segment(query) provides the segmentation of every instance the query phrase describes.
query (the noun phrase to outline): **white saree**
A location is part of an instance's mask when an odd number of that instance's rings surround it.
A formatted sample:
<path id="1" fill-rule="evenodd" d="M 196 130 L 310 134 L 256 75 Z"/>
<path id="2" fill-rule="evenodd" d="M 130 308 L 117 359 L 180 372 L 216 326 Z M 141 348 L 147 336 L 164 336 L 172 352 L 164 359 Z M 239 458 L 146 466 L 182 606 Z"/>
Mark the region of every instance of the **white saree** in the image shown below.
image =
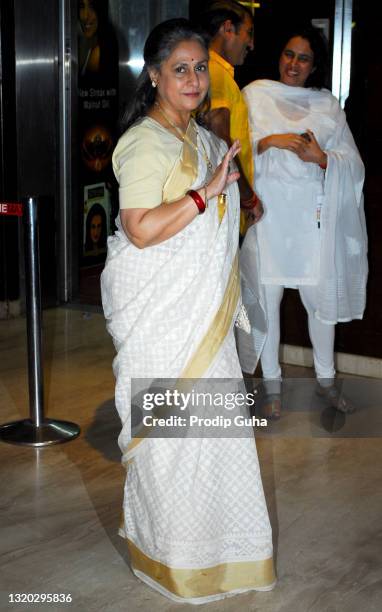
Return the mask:
<path id="1" fill-rule="evenodd" d="M 237 250 L 238 246 L 239 202 L 237 184 L 227 188 L 227 204 L 225 210 L 219 210 L 216 198 L 209 202 L 209 207 L 183 230 L 165 242 L 140 250 L 128 240 L 117 221 L 119 231 L 108 241 L 108 257 L 102 277 L 102 300 L 108 329 L 112 336 L 117 352 L 113 367 L 116 378 L 116 406 L 122 422 L 122 430 L 119 439 L 127 472 L 121 535 L 127 539 L 133 572 L 142 580 L 172 600 L 198 604 L 249 590 L 269 590 L 274 584 L 271 530 L 263 491 L 254 439 L 131 439 L 130 382 L 132 378 L 242 378 L 232 329 L 240 304 L 240 293 Z M 199 187 L 205 182 L 207 170 L 204 159 L 185 143 L 178 161 L 165 184 L 162 201 L 177 199 L 193 186 Z M 192 121 L 188 137 L 201 139 L 214 166 L 220 162 L 226 150 L 224 143 L 198 126 L 198 137 Z M 151 121 L 151 128 L 160 131 L 165 129 Z"/>

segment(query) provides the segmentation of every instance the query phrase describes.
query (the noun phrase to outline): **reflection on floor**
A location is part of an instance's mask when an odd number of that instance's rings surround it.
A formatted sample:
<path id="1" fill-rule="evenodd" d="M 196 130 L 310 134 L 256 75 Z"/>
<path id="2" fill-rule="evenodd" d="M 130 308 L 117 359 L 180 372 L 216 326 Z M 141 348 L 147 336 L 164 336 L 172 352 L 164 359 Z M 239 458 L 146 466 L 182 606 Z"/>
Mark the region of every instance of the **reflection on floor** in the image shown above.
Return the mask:
<path id="1" fill-rule="evenodd" d="M 114 382 L 111 367 L 114 352 L 101 314 L 61 308 L 44 312 L 45 384 L 47 415 L 80 423 L 82 435 L 68 444 L 38 450 L 0 443 L 1 478 L 0 579 L 1 609 L 132 612 L 173 611 L 196 608 L 170 602 L 138 581 L 130 572 L 124 541 L 117 536 L 124 478 L 117 441 L 119 423 L 113 404 Z M 269 612 L 370 612 L 380 610 L 382 597 L 382 520 L 382 444 L 379 438 L 333 438 L 327 431 L 324 437 L 313 437 L 312 432 L 298 429 L 298 419 L 293 437 L 295 413 L 288 413 L 274 427 L 284 428 L 289 435 L 263 437 L 257 442 L 267 500 L 273 526 L 279 584 L 273 592 L 248 594 L 207 605 L 203 609 L 220 612 L 242 610 Z M 25 323 L 23 319 L 0 322 L 0 422 L 6 422 L 28 416 Z M 7 605 L 10 593 L 71 593 L 73 603 L 61 604 Z M 313 374 L 302 368 L 288 368 L 288 375 L 305 378 Z M 378 397 L 371 400 L 377 405 Z"/>

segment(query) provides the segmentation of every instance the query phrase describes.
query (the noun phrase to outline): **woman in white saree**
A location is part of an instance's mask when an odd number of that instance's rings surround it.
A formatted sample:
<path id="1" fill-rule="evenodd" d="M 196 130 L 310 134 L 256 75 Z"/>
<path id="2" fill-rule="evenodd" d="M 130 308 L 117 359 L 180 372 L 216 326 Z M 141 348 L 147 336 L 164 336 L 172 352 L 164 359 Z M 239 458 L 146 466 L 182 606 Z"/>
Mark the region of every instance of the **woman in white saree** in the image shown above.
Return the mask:
<path id="1" fill-rule="evenodd" d="M 172 600 L 198 604 L 249 590 L 269 590 L 274 584 L 271 531 L 263 491 L 254 439 L 131 439 L 131 378 L 241 378 L 241 371 L 235 347 L 233 328 L 240 306 L 238 255 L 239 198 L 237 184 L 238 173 L 230 170 L 229 165 L 240 148 L 236 141 L 228 152 L 226 145 L 191 118 L 191 112 L 201 107 L 209 87 L 207 46 L 202 36 L 192 30 L 187 20 L 175 19 L 156 26 L 146 42 L 144 53 L 145 65 L 139 82 L 134 106 L 127 120 L 128 129 L 118 143 L 113 158 L 114 168 L 120 187 L 120 214 L 117 220 L 118 232 L 108 240 L 108 256 L 101 283 L 104 312 L 117 352 L 113 367 L 116 378 L 116 406 L 123 424 L 119 441 L 127 471 L 121 535 L 127 539 L 133 573 Z M 225 204 L 218 196 L 224 191 L 227 195 Z"/>
<path id="2" fill-rule="evenodd" d="M 265 386 L 269 393 L 265 408 L 265 416 L 279 418 L 281 406 L 280 386 L 281 374 L 279 359 L 280 325 L 280 304 L 285 286 L 298 289 L 307 313 L 319 393 L 327 397 L 332 406 L 345 412 L 353 409 L 349 401 L 339 394 L 334 384 L 334 332 L 336 323 L 363 318 L 367 273 L 367 244 L 362 194 L 364 167 L 343 112 L 334 96 L 323 86 L 325 79 L 325 45 L 318 31 L 313 26 L 295 31 L 286 43 L 279 61 L 280 81 L 261 80 L 251 83 L 243 91 L 248 107 L 255 166 L 256 189 L 264 205 L 265 213 L 261 223 L 249 230 L 242 252 L 243 272 L 248 279 L 248 293 L 259 293 L 266 315 L 268 330 L 261 357 Z"/>

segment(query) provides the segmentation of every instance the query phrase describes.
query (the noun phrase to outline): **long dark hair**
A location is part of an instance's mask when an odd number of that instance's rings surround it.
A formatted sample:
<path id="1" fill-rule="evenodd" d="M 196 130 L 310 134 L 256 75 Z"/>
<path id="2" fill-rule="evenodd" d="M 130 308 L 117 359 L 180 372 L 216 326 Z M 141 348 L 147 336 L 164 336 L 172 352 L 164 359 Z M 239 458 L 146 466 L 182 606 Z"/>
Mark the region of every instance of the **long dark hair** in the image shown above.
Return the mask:
<path id="1" fill-rule="evenodd" d="M 296 37 L 300 37 L 308 41 L 312 50 L 314 57 L 313 62 L 314 70 L 308 77 L 304 86 L 316 89 L 321 89 L 324 87 L 329 87 L 328 77 L 330 72 L 328 68 L 329 62 L 328 46 L 326 40 L 320 29 L 308 24 L 304 24 L 290 31 L 285 37 L 281 52 L 283 50 L 290 39 Z"/>
<path id="2" fill-rule="evenodd" d="M 124 132 L 140 118 L 146 115 L 150 107 L 154 104 L 156 96 L 156 90 L 152 86 L 148 68 L 159 71 L 161 65 L 171 54 L 178 44 L 184 41 L 195 40 L 208 52 L 208 43 L 204 34 L 192 25 L 189 20 L 182 18 L 178 18 L 165 21 L 156 26 L 149 35 L 146 41 L 144 48 L 143 55 L 145 63 L 142 71 L 138 79 L 134 98 L 127 107 L 121 121 L 121 127 Z M 204 101 L 201 108 L 197 109 L 196 114 L 196 119 L 199 123 L 203 123 L 203 115 L 206 111 L 208 102 Z"/>

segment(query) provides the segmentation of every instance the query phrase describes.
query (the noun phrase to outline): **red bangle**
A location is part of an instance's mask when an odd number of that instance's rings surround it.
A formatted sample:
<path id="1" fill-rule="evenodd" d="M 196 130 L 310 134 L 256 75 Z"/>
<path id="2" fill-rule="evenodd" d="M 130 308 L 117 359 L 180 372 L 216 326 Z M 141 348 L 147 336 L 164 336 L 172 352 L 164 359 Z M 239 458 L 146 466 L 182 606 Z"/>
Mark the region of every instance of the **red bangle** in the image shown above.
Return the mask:
<path id="1" fill-rule="evenodd" d="M 204 213 L 206 208 L 206 204 L 202 198 L 197 191 L 193 190 L 189 190 L 188 192 L 187 190 L 187 196 L 188 195 L 192 198 L 196 205 L 198 209 L 200 214 Z"/>
<path id="2" fill-rule="evenodd" d="M 328 169 L 327 168 L 327 155 L 326 157 L 326 161 L 323 163 L 319 163 L 320 168 L 324 170 Z"/>

